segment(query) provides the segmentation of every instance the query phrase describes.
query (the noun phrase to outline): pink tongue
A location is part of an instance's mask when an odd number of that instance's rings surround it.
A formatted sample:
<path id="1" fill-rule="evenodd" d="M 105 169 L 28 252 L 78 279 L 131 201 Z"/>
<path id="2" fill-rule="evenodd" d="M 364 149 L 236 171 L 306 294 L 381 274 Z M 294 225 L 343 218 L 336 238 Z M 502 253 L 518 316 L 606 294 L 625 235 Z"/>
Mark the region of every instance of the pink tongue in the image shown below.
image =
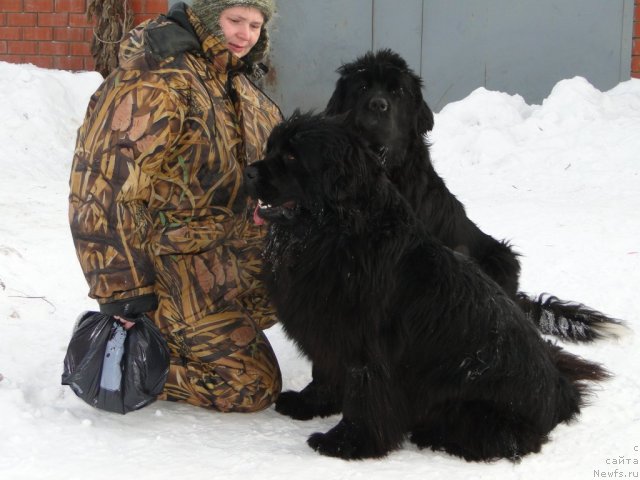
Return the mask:
<path id="1" fill-rule="evenodd" d="M 259 215 L 258 210 L 259 212 L 259 208 L 257 205 L 256 207 L 253 214 L 253 220 L 255 224 L 256 225 L 260 226 L 265 224 L 264 218 L 263 220 Z"/>

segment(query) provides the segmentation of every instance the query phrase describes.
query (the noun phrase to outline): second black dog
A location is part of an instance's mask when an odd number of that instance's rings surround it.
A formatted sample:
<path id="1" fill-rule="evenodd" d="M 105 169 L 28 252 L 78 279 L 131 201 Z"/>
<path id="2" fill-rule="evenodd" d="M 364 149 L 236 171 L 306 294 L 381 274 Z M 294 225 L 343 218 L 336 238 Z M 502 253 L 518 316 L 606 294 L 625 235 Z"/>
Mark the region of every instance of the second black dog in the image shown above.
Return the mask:
<path id="1" fill-rule="evenodd" d="M 326 109 L 327 115 L 346 114 L 350 124 L 379 155 L 387 174 L 432 234 L 447 246 L 474 259 L 483 271 L 497 282 L 518 304 L 543 333 L 554 335 L 568 341 L 590 341 L 605 337 L 617 337 L 620 322 L 577 302 L 563 301 L 554 296 L 530 296 L 518 290 L 520 270 L 518 256 L 507 242 L 498 240 L 484 232 L 467 216 L 463 205 L 449 190 L 432 165 L 429 149 L 424 137 L 434 126 L 434 115 L 422 97 L 422 81 L 408 66 L 404 59 L 391 50 L 381 50 L 375 53 L 371 52 L 341 67 L 338 71 L 340 75 Z"/>

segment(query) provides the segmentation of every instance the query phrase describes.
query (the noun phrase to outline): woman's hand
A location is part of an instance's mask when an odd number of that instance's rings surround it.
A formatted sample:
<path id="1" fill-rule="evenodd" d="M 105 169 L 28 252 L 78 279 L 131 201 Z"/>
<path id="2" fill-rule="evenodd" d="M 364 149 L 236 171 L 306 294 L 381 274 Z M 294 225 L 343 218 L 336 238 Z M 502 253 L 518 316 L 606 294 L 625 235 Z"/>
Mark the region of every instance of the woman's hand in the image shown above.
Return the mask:
<path id="1" fill-rule="evenodd" d="M 135 322 L 133 322 L 126 320 L 126 319 L 119 316 L 114 316 L 114 318 L 118 320 L 121 324 L 122 323 L 126 331 L 127 330 L 128 330 L 135 325 Z"/>

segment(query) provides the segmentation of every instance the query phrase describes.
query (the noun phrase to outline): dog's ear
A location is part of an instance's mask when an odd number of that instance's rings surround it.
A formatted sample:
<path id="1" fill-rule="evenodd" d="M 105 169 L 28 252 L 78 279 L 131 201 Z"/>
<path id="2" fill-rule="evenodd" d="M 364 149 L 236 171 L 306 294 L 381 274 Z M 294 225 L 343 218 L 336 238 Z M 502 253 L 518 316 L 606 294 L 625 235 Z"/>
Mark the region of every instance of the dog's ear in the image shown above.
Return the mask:
<path id="1" fill-rule="evenodd" d="M 345 111 L 334 114 L 328 112 L 324 112 L 325 119 L 330 120 L 341 126 L 341 128 L 349 128 L 350 124 L 348 120 L 349 120 L 349 112 Z"/>
<path id="2" fill-rule="evenodd" d="M 324 113 L 328 115 L 335 115 L 343 112 L 344 104 L 344 99 L 346 91 L 346 83 L 344 77 L 342 77 L 336 82 L 336 86 L 332 95 L 328 102 Z"/>
<path id="3" fill-rule="evenodd" d="M 423 99 L 418 109 L 417 118 L 417 127 L 418 133 L 423 135 L 432 130 L 434 126 L 434 118 L 433 113 L 427 104 Z"/>

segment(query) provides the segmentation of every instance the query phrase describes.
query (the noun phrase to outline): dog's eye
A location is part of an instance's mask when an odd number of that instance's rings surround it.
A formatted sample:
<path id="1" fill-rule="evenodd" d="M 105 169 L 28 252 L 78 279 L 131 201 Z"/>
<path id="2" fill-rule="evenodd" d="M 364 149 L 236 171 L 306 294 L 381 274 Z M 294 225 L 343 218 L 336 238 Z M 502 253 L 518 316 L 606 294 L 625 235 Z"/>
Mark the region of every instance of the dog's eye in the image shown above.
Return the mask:
<path id="1" fill-rule="evenodd" d="M 358 88 L 359 91 L 364 92 L 368 90 L 368 85 L 363 83 Z"/>
<path id="2" fill-rule="evenodd" d="M 397 89 L 392 90 L 392 94 L 399 97 L 403 97 L 405 93 L 405 90 L 401 87 L 395 88 Z"/>
<path id="3" fill-rule="evenodd" d="M 295 162 L 296 160 L 295 156 L 292 154 L 286 154 L 284 157 L 285 162 L 289 163 L 290 162 Z"/>

